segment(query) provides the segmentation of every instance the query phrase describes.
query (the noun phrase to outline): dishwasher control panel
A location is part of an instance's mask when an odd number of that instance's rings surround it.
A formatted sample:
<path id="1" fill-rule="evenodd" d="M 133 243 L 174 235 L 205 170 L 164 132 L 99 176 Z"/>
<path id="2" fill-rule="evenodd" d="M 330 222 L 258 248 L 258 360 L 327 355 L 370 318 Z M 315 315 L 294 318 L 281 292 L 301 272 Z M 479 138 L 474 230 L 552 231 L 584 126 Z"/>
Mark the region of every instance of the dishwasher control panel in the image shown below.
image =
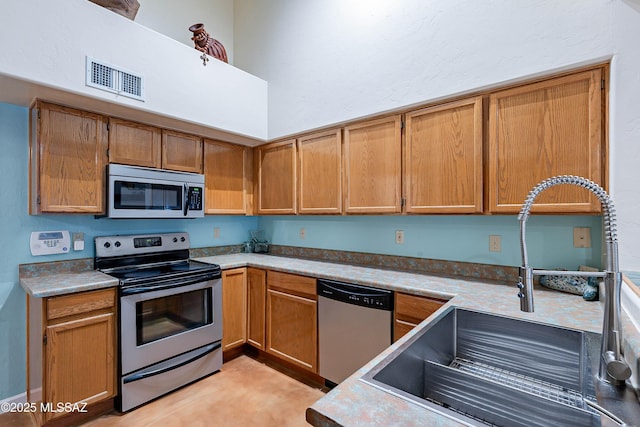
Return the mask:
<path id="1" fill-rule="evenodd" d="M 318 296 L 360 306 L 389 311 L 393 310 L 393 295 L 392 291 L 345 283 L 322 279 L 318 279 L 317 284 L 317 288 Z"/>

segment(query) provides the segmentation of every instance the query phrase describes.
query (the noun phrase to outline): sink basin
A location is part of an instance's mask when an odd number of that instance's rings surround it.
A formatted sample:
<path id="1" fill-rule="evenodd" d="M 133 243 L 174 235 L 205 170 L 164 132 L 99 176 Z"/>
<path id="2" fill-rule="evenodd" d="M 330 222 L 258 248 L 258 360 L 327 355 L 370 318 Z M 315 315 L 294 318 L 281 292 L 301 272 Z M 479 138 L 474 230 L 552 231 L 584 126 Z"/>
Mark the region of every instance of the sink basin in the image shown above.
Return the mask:
<path id="1" fill-rule="evenodd" d="M 525 426 L 601 426 L 601 416 L 586 405 L 585 398 L 596 402 L 593 369 L 597 369 L 600 341 L 599 334 L 550 326 L 533 322 L 451 307 L 422 331 L 409 340 L 363 376 L 362 380 L 385 391 L 470 425 Z"/>

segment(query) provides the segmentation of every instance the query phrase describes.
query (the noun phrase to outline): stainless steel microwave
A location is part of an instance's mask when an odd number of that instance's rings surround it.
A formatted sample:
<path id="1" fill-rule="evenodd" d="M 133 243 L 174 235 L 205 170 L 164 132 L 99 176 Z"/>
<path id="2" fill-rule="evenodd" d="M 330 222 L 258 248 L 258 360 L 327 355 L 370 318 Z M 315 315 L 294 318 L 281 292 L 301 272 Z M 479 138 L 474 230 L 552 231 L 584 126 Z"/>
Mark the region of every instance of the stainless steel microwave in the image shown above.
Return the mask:
<path id="1" fill-rule="evenodd" d="M 113 218 L 195 218 L 204 216 L 204 175 L 198 174 L 115 164 L 108 164 L 108 217 Z"/>

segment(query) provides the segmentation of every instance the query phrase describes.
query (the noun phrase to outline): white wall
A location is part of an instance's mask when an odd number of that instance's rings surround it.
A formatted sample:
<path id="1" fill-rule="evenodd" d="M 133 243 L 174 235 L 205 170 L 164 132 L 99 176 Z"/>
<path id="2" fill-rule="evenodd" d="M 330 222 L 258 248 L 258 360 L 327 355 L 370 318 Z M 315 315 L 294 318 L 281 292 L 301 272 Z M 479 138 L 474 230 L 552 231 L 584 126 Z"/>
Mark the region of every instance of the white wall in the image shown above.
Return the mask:
<path id="1" fill-rule="evenodd" d="M 178 2 L 174 0 L 139 0 L 140 6 L 135 21 L 140 24 L 159 32 L 188 46 L 193 47 L 192 34 L 188 29 L 192 24 L 203 23 L 208 33 L 214 38 L 222 43 L 227 53 L 229 63 L 233 65 L 233 0 L 182 0 Z"/>
<path id="2" fill-rule="evenodd" d="M 640 271 L 640 220 L 636 220 L 640 206 L 637 188 L 640 153 L 640 69 L 640 0 L 523 0 L 519 1 L 499 0 L 478 2 L 474 0 L 375 0 L 273 0 L 269 1 L 235 0 L 235 65 L 269 81 L 268 134 L 271 139 L 331 124 L 506 83 L 612 59 L 610 110 L 611 191 L 618 208 L 621 265 L 623 269 Z"/>
<path id="3" fill-rule="evenodd" d="M 129 108 L 123 113 L 118 110 L 113 114 L 162 126 L 164 117 L 203 127 L 191 131 L 207 136 L 206 127 L 264 141 L 267 135 L 267 82 L 215 59 L 211 59 L 205 67 L 199 58 L 201 52 L 86 0 L 24 0 L 4 4 L 0 16 L 0 39 L 3 43 L 0 53 L 0 102 L 28 105 L 33 96 L 70 104 L 79 108 L 94 109 L 91 100 L 106 101 L 95 105 L 99 112 L 107 113 L 110 106 Z M 85 86 L 85 56 L 145 76 L 145 101 L 143 102 Z M 161 120 L 149 121 L 135 115 L 140 111 L 154 115 Z M 225 18 L 232 20 L 232 13 Z M 77 100 L 69 95 L 77 95 Z"/>
<path id="4" fill-rule="evenodd" d="M 612 186 L 612 192 L 617 209 L 621 267 L 627 270 L 640 271 L 640 97 L 640 49 L 638 45 L 640 38 L 640 0 L 613 1 L 611 22 L 615 42 L 612 68 L 610 106 L 610 145 L 611 151 L 610 174 Z"/>

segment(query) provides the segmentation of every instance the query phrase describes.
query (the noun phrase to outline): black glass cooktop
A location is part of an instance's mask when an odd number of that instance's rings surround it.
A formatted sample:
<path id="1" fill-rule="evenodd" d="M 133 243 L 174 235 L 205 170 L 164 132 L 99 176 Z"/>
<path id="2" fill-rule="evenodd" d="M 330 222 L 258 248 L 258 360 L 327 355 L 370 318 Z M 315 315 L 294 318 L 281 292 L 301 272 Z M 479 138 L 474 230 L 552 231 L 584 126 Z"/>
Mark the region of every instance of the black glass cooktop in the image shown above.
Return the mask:
<path id="1" fill-rule="evenodd" d="M 123 281 L 133 281 L 141 279 L 163 278 L 177 275 L 181 276 L 184 275 L 201 273 L 218 270 L 219 266 L 191 260 L 186 260 L 179 262 L 147 266 L 136 266 L 113 269 L 105 272 L 108 274 Z"/>

